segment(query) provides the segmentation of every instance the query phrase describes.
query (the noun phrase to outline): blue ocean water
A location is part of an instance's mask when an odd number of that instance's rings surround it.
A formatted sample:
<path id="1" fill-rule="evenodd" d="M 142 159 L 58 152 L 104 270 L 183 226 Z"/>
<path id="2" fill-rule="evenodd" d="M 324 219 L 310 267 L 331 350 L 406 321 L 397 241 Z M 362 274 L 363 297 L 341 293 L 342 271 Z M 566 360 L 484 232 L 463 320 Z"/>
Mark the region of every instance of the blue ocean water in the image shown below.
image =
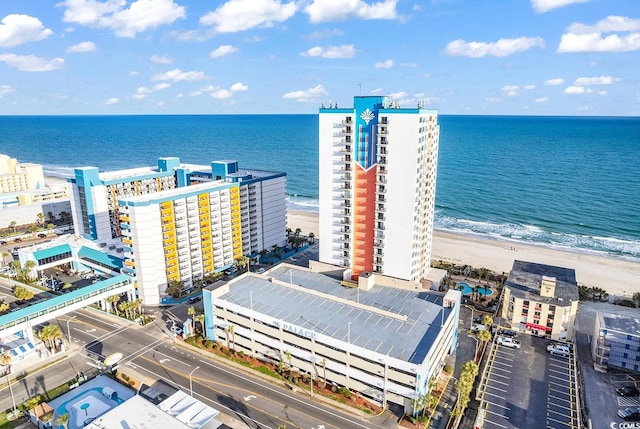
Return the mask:
<path id="1" fill-rule="evenodd" d="M 436 203 L 436 228 L 461 233 L 640 260 L 640 128 L 640 118 L 454 116 L 440 115 L 441 130 Z M 69 177 L 76 166 L 96 166 L 105 171 L 154 164 L 159 156 L 177 156 L 187 163 L 202 163 L 222 159 L 237 159 L 243 167 L 287 172 L 290 209 L 318 212 L 318 117 L 314 115 L 186 115 L 179 116 L 0 116 L 0 152 L 25 161 L 43 164 L 46 174 Z"/>

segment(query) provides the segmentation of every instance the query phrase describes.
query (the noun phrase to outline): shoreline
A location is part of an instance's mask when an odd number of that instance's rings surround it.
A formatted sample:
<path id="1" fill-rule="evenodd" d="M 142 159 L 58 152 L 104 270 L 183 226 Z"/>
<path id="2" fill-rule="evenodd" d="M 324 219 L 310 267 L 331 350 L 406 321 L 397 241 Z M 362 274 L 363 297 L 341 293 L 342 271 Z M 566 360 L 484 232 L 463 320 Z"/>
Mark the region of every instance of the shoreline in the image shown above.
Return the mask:
<path id="1" fill-rule="evenodd" d="M 599 287 L 606 290 L 611 295 L 629 297 L 640 290 L 640 263 L 616 257 L 577 251 L 555 249 L 541 244 L 528 244 L 493 238 L 478 237 L 439 230 L 433 231 L 432 259 L 470 265 L 477 268 L 487 268 L 498 273 L 511 271 L 514 259 L 575 269 L 577 284 L 591 287 Z M 319 215 L 312 212 L 288 211 L 287 227 L 293 230 L 299 227 L 306 236 L 312 231 L 318 239 Z"/>

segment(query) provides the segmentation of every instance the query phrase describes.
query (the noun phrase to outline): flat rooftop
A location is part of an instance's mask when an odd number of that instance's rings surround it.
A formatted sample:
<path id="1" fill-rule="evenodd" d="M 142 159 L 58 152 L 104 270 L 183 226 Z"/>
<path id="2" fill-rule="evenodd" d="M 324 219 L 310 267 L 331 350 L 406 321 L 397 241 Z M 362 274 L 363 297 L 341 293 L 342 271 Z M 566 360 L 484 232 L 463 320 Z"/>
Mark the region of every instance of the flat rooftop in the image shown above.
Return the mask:
<path id="1" fill-rule="evenodd" d="M 248 275 L 229 282 L 229 291 L 219 298 L 255 311 L 285 322 L 346 342 L 350 339 L 351 343 L 366 349 L 416 364 L 421 364 L 440 331 L 442 322 L 453 309 L 442 307 L 444 294 L 419 289 L 411 290 L 379 286 L 374 286 L 368 291 L 342 286 L 339 280 L 317 273 L 287 265 L 281 265 L 262 275 Z M 285 284 L 273 283 L 270 278 L 275 279 Z M 304 290 L 288 286 L 290 282 Z M 216 289 L 216 283 L 209 288 Z"/>
<path id="2" fill-rule="evenodd" d="M 575 275 L 575 270 L 567 268 L 515 260 L 505 285 L 511 290 L 512 295 L 524 299 L 540 302 L 545 302 L 553 305 L 566 306 L 570 305 L 572 301 L 577 301 L 579 298 L 578 288 Z M 542 297 L 540 294 L 543 276 L 548 277 L 555 277 L 556 283 L 554 297 Z"/>
<path id="3" fill-rule="evenodd" d="M 615 313 L 607 311 L 600 311 L 599 313 L 601 328 L 636 336 L 640 335 L 640 312 L 636 309 L 617 306 L 615 310 Z"/>

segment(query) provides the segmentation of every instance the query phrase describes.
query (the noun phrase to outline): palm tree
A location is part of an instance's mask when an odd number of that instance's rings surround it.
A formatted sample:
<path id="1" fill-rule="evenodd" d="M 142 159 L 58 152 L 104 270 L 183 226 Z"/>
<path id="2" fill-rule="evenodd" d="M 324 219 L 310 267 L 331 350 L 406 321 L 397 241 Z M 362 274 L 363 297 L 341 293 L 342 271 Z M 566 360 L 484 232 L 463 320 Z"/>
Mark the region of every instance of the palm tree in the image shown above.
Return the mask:
<path id="1" fill-rule="evenodd" d="M 323 381 L 326 385 L 326 366 L 327 362 L 326 358 L 323 358 L 320 362 L 320 364 L 323 370 Z"/>
<path id="2" fill-rule="evenodd" d="M 194 321 L 201 324 L 201 331 L 203 334 L 204 336 L 204 324 L 205 316 L 202 312 L 201 314 L 197 314 L 194 318 Z"/>
<path id="3" fill-rule="evenodd" d="M 11 368 L 10 363 L 11 365 L 12 359 L 11 355 L 8 351 L 4 351 L 0 356 L 0 365 L 2 365 L 3 366 L 5 375 L 7 375 L 11 373 Z"/>
<path id="4" fill-rule="evenodd" d="M 295 231 L 295 236 L 299 236 L 300 235 L 302 231 L 301 228 L 296 228 Z"/>
<path id="5" fill-rule="evenodd" d="M 108 297 L 107 298 L 106 300 L 109 305 L 110 313 L 112 309 L 115 314 L 116 310 L 116 306 L 120 300 L 120 296 L 118 295 L 112 295 Z"/>
<path id="6" fill-rule="evenodd" d="M 234 325 L 229 325 L 227 328 L 227 337 L 228 347 L 232 350 L 233 350 L 235 345 L 234 332 Z M 232 346 L 230 348 L 229 345 L 229 337 L 233 338 L 231 340 L 231 342 Z"/>
<path id="7" fill-rule="evenodd" d="M 35 234 L 39 229 L 39 227 L 34 225 L 34 226 L 29 227 L 28 231 L 30 232 L 33 237 Z"/>
<path id="8" fill-rule="evenodd" d="M 37 223 L 41 225 L 44 223 L 45 215 L 41 212 L 37 214 Z"/>
<path id="9" fill-rule="evenodd" d="M 54 224 L 55 220 L 55 216 L 54 216 L 53 212 L 49 211 L 47 213 L 47 217 L 50 224 Z"/>
<path id="10" fill-rule="evenodd" d="M 292 357 L 291 352 L 287 350 L 287 351 L 284 352 L 284 356 L 285 356 L 288 362 L 289 367 L 291 368 L 291 363 Z"/>
<path id="11" fill-rule="evenodd" d="M 55 348 L 56 341 L 62 338 L 62 332 L 60 328 L 56 325 L 47 325 L 41 330 L 40 334 L 41 340 L 45 341 L 45 344 L 50 351 Z"/>
<path id="12" fill-rule="evenodd" d="M 4 266 L 5 264 L 5 258 L 11 255 L 9 253 L 5 251 L 4 251 L 2 252 L 1 253 L 1 260 L 2 264 L 0 265 Z"/>
<path id="13" fill-rule="evenodd" d="M 24 269 L 25 273 L 24 274 L 26 279 L 30 280 L 32 278 L 31 274 L 33 270 L 37 265 L 35 261 L 33 260 L 27 260 L 24 265 Z"/>
<path id="14" fill-rule="evenodd" d="M 69 415 L 68 413 L 64 413 L 57 418 L 55 422 L 56 425 L 60 425 L 64 427 L 66 429 L 68 428 Z"/>
<path id="15" fill-rule="evenodd" d="M 14 296 L 15 294 L 16 299 L 23 301 L 27 301 L 33 298 L 35 294 L 28 289 L 23 286 L 17 286 L 14 291 Z"/>
<path id="16" fill-rule="evenodd" d="M 8 311 L 10 307 L 8 303 L 2 302 L 0 305 L 0 315 L 1 315 Z"/>
<path id="17" fill-rule="evenodd" d="M 15 233 L 16 229 L 17 222 L 15 221 L 11 221 L 9 225 L 9 229 L 14 233 Z"/>
<path id="18" fill-rule="evenodd" d="M 311 231 L 308 235 L 309 238 L 311 242 L 310 243 L 310 244 L 314 244 L 315 240 L 315 234 L 312 232 Z"/>

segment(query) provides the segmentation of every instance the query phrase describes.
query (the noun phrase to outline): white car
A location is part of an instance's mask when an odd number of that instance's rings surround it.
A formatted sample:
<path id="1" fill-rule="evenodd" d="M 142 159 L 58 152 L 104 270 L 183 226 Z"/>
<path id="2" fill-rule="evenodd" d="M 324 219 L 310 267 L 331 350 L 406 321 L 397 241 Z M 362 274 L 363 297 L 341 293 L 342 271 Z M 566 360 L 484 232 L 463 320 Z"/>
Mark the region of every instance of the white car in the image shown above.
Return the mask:
<path id="1" fill-rule="evenodd" d="M 172 327 L 171 325 L 170 331 L 176 335 L 182 335 L 182 330 L 179 326 L 175 325 L 173 325 Z"/>
<path id="2" fill-rule="evenodd" d="M 292 257 L 289 258 L 290 261 L 295 263 L 296 261 L 297 263 L 297 258 L 292 256 Z"/>
<path id="3" fill-rule="evenodd" d="M 559 344 L 552 344 L 547 347 L 547 351 L 551 354 L 554 355 L 558 355 L 566 357 L 570 357 L 570 349 L 568 346 Z"/>
<path id="4" fill-rule="evenodd" d="M 265 268 L 260 267 L 260 269 L 259 267 L 256 271 L 256 273 L 261 274 L 265 272 L 266 271 Z"/>
<path id="5" fill-rule="evenodd" d="M 521 347 L 521 343 L 519 341 L 509 337 L 502 336 L 498 336 L 496 340 L 496 343 L 503 346 L 518 349 Z"/>

